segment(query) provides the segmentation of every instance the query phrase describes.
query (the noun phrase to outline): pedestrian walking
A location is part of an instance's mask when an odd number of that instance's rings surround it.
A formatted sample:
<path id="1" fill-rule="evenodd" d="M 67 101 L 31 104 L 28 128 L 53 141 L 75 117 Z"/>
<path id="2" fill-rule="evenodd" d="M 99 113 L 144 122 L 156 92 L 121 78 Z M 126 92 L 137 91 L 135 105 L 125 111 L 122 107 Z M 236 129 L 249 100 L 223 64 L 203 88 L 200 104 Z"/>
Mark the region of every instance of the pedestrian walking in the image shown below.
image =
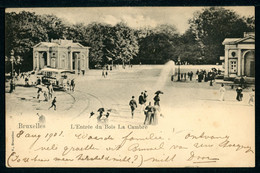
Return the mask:
<path id="1" fill-rule="evenodd" d="M 160 99 L 159 94 L 158 92 L 154 98 L 154 107 L 155 105 L 160 106 L 159 101 L 160 103 Z"/>
<path id="2" fill-rule="evenodd" d="M 190 75 L 190 81 L 192 81 L 193 73 L 191 70 Z"/>
<path id="3" fill-rule="evenodd" d="M 144 125 L 148 124 L 149 126 L 150 122 L 151 115 L 153 112 L 153 108 L 151 104 L 151 103 L 150 101 L 148 107 L 147 105 L 144 111 L 145 116 Z"/>
<path id="4" fill-rule="evenodd" d="M 249 94 L 249 99 L 248 103 L 249 105 L 254 105 L 255 92 L 253 91 L 255 91 L 253 88 L 252 90 Z M 253 104 L 251 104 L 251 103 L 252 103 Z"/>
<path id="5" fill-rule="evenodd" d="M 220 94 L 220 101 L 224 101 L 225 91 L 226 91 L 224 87 L 224 84 L 221 84 L 221 86 L 219 90 Z"/>
<path id="6" fill-rule="evenodd" d="M 73 78 L 71 81 L 71 90 L 74 91 L 75 86 L 75 82 Z"/>
<path id="7" fill-rule="evenodd" d="M 102 75 L 105 79 L 105 76 L 106 78 L 104 70 L 102 70 Z"/>
<path id="8" fill-rule="evenodd" d="M 15 87 L 13 79 L 11 79 L 10 84 L 10 91 L 8 92 L 12 93 L 13 91 L 14 89 L 15 91 Z"/>
<path id="9" fill-rule="evenodd" d="M 134 112 L 137 107 L 137 104 L 134 98 L 134 96 L 132 96 L 132 98 L 129 103 L 130 109 L 131 107 L 131 113 L 133 119 L 134 116 Z"/>
<path id="10" fill-rule="evenodd" d="M 144 92 L 143 98 L 144 96 L 144 105 L 146 105 L 146 103 L 148 95 L 146 89 Z"/>
<path id="11" fill-rule="evenodd" d="M 243 91 L 241 86 L 239 86 L 236 90 L 237 93 L 236 100 L 241 101 L 242 101 L 243 95 L 242 91 Z"/>
<path id="12" fill-rule="evenodd" d="M 48 87 L 49 95 L 49 99 L 51 99 L 54 92 L 52 84 L 50 83 Z"/>
<path id="13" fill-rule="evenodd" d="M 241 84 L 242 89 L 245 88 L 246 88 L 246 83 L 244 77 L 241 77 L 240 82 L 240 86 Z"/>
<path id="14" fill-rule="evenodd" d="M 144 98 L 144 94 L 142 91 L 141 94 L 139 97 L 139 103 L 141 106 L 140 105 L 141 111 L 141 112 L 144 111 L 144 102 L 145 104 Z"/>
<path id="15" fill-rule="evenodd" d="M 52 102 L 52 104 L 49 108 L 49 109 L 53 107 L 54 107 L 54 110 L 56 110 L 56 98 L 55 96 Z"/>
<path id="16" fill-rule="evenodd" d="M 37 99 L 41 98 L 40 97 L 41 92 L 42 94 L 42 88 L 40 86 L 37 91 Z"/>

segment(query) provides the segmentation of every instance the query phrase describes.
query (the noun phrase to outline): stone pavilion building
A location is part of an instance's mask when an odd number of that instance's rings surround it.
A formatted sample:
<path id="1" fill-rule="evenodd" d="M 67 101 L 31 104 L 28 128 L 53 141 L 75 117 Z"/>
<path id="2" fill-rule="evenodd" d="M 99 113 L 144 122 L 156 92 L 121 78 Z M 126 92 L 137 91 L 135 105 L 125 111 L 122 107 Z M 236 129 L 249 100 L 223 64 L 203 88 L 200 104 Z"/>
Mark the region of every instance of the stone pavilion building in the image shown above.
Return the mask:
<path id="1" fill-rule="evenodd" d="M 89 69 L 89 47 L 84 46 L 79 43 L 75 43 L 74 44 L 72 40 L 65 40 L 60 39 L 56 40 L 51 40 L 51 42 L 41 42 L 34 46 L 33 49 L 33 69 L 37 71 L 38 71 L 46 67 L 51 67 L 49 68 L 68 70 L 78 72 L 85 71 Z"/>
<path id="2" fill-rule="evenodd" d="M 225 70 L 224 77 L 231 78 L 241 77 L 243 76 L 255 78 L 255 35 L 254 31 L 249 33 L 244 33 L 244 37 L 242 38 L 226 38 L 222 43 L 225 47 L 225 56 L 223 57 L 224 61 L 224 66 Z"/>

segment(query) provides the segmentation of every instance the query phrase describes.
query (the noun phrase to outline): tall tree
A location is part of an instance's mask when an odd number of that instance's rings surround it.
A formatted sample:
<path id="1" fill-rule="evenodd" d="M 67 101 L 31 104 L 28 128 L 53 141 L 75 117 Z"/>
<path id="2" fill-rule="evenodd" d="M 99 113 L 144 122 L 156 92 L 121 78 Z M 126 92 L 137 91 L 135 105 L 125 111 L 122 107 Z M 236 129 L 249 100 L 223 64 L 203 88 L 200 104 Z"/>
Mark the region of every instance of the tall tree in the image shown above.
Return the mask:
<path id="1" fill-rule="evenodd" d="M 121 61 L 123 65 L 128 62 L 129 62 L 137 55 L 139 48 L 137 38 L 133 29 L 129 28 L 125 23 L 119 23 L 114 26 L 112 32 L 114 37 L 110 38 L 110 45 L 112 49 L 111 50 L 107 49 L 108 51 L 108 56 L 112 57 L 113 60 L 117 61 Z"/>
<path id="2" fill-rule="evenodd" d="M 48 39 L 48 35 L 45 26 L 41 25 L 41 18 L 40 16 L 33 13 L 23 11 L 17 14 L 13 12 L 11 13 L 6 13 L 5 18 L 5 30 L 6 32 L 5 37 L 5 53 L 7 57 L 10 56 L 10 51 L 13 49 L 15 53 L 15 56 L 19 56 L 23 58 L 24 60 L 23 65 L 23 69 L 21 70 L 31 70 L 32 68 L 32 47 L 36 44 L 42 41 L 47 41 Z"/>
<path id="3" fill-rule="evenodd" d="M 193 18 L 189 22 L 191 28 L 199 42 L 202 50 L 202 58 L 204 58 L 206 63 L 215 63 L 219 61 L 219 56 L 224 54 L 222 43 L 225 38 L 238 38 L 243 37 L 243 32 L 254 31 L 254 18 L 247 19 L 241 17 L 233 11 L 229 10 L 219 7 L 211 7 L 204 9 L 200 12 L 195 13 Z"/>
<path id="4" fill-rule="evenodd" d="M 140 51 L 136 60 L 137 61 L 144 63 L 153 64 L 160 63 L 158 64 L 164 63 L 169 60 L 172 59 L 177 59 L 178 55 L 176 51 L 176 49 L 178 46 L 178 39 L 179 35 L 176 28 L 174 26 L 170 25 L 160 25 L 153 29 L 151 33 L 145 37 L 139 39 Z"/>

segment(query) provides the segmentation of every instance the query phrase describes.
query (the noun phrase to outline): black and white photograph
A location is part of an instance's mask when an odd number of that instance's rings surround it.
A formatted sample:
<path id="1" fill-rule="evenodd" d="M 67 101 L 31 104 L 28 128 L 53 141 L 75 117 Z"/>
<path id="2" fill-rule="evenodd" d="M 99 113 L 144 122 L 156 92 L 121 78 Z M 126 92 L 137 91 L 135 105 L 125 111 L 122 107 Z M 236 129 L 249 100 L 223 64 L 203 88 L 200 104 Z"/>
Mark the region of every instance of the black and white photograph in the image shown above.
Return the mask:
<path id="1" fill-rule="evenodd" d="M 12 167 L 255 167 L 255 6 L 211 6 L 199 7 L 182 7 L 87 7 L 47 8 L 6 8 L 5 13 L 5 97 L 6 141 L 6 167 Z"/>

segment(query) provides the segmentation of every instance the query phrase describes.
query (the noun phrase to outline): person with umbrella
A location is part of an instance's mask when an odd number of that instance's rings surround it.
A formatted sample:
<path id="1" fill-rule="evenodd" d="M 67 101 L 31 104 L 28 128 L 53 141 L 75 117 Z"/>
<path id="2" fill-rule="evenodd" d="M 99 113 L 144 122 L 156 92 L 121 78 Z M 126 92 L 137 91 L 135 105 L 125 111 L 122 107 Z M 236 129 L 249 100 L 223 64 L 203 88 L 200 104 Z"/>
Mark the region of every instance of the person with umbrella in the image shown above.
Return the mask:
<path id="1" fill-rule="evenodd" d="M 99 116 L 97 118 L 98 121 L 100 121 L 103 115 L 103 112 L 105 112 L 105 109 L 104 108 L 100 108 L 96 111 L 99 112 Z"/>
<path id="2" fill-rule="evenodd" d="M 134 116 L 134 112 L 137 107 L 137 104 L 134 98 L 134 96 L 132 96 L 132 98 L 129 103 L 130 109 L 131 107 L 131 113 L 133 119 Z"/>
<path id="3" fill-rule="evenodd" d="M 155 91 L 156 96 L 154 98 L 154 105 L 160 106 L 159 101 L 160 103 L 160 99 L 159 94 L 163 94 L 163 92 L 159 90 L 156 92 Z"/>

